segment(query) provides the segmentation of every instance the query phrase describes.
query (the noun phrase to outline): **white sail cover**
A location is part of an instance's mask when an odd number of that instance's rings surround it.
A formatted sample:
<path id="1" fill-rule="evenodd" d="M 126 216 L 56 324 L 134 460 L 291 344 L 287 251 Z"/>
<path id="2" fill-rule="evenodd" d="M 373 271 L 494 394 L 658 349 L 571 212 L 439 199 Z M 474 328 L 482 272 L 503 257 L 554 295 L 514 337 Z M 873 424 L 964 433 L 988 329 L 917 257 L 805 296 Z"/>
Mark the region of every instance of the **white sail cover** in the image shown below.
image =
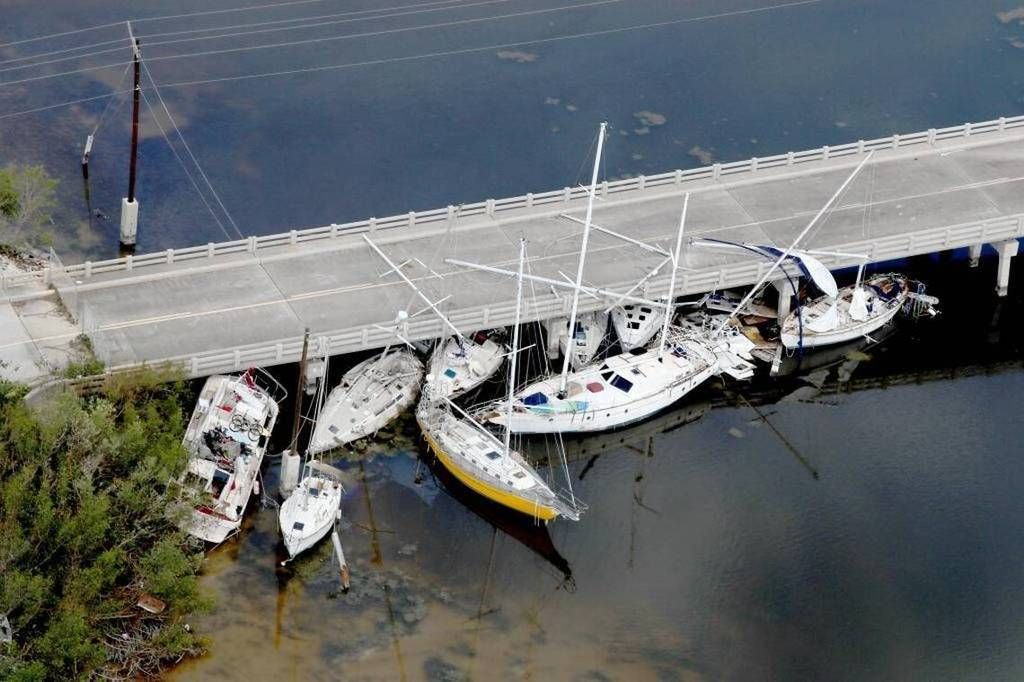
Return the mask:
<path id="1" fill-rule="evenodd" d="M 849 308 L 849 316 L 856 321 L 863 321 L 867 320 L 869 313 L 867 306 L 867 299 L 868 295 L 865 289 L 861 285 L 854 288 L 851 297 L 851 302 Z"/>
<path id="2" fill-rule="evenodd" d="M 817 333 L 822 333 L 830 331 L 836 328 L 838 324 L 838 306 L 833 299 L 829 308 L 819 316 L 809 319 L 805 316 L 804 321 L 804 325 L 810 330 Z"/>

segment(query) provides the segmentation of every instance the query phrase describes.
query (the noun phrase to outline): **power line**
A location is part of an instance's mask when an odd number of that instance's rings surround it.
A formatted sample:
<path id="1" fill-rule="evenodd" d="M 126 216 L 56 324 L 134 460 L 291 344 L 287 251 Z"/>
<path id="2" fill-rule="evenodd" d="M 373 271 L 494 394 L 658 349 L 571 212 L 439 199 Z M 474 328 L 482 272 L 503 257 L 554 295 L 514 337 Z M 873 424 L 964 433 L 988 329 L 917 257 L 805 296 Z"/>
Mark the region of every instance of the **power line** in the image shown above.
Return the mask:
<path id="1" fill-rule="evenodd" d="M 775 5 L 666 20 L 661 22 L 557 36 L 475 47 L 361 61 L 353 61 L 320 67 L 310 67 L 303 69 L 294 69 L 189 81 L 181 81 L 163 84 L 164 88 L 182 87 L 239 81 L 337 70 L 386 65 L 392 63 L 480 52 L 532 45 L 540 45 L 567 40 L 574 40 L 689 24 L 737 15 L 761 13 L 774 10 L 818 4 L 822 0 L 796 0 Z M 121 94 L 126 91 L 119 91 L 43 106 L 33 109 L 0 115 L 0 119 L 26 115 Z M 103 68 L 123 67 L 125 63 L 116 63 Z"/>
<path id="2" fill-rule="evenodd" d="M 75 105 L 112 97 L 130 92 L 132 90 L 122 90 L 100 95 L 63 102 L 5 114 L 0 114 L 0 120 L 13 117 L 64 107 Z"/>
<path id="3" fill-rule="evenodd" d="M 146 58 L 150 62 L 218 55 L 284 47 L 294 47 L 311 44 L 342 40 L 377 37 L 407 32 L 418 31 L 517 18 L 619 3 L 625 0 L 593 0 L 587 2 L 570 5 L 517 12 L 501 15 L 454 20 L 430 24 L 324 37 L 251 46 L 151 57 Z M 0 82 L 0 87 L 11 85 L 72 75 L 125 65 L 132 62 L 118 62 L 108 64 L 15 80 Z M 120 51 L 119 47 L 97 52 L 92 55 L 98 55 Z M 506 2 L 510 0 L 486 0 L 477 4 L 492 4 L 496 2 Z M 9 69 L 0 69 L 0 72 L 29 67 L 22 66 Z M 174 41 L 167 41 L 163 43 L 155 43 L 151 45 L 167 44 Z"/>
<path id="4" fill-rule="evenodd" d="M 277 76 L 380 65 L 467 54 L 550 43 L 624 33 L 637 30 L 644 30 L 744 15 L 759 13 L 820 3 L 823 0 L 794 0 L 794 1 L 765 7 L 719 13 L 687 18 L 642 24 L 594 31 L 476 47 L 427 53 L 402 57 L 386 58 L 339 64 L 208 79 L 165 83 L 163 88 L 182 87 Z"/>
<path id="5" fill-rule="evenodd" d="M 364 16 L 333 20 L 295 26 L 287 26 L 195 37 L 175 40 L 148 42 L 150 46 L 156 46 L 215 39 L 254 35 L 268 32 L 294 30 L 312 28 L 345 23 L 352 23 L 362 21 L 368 21 L 434 12 L 457 10 L 474 7 L 512 2 L 518 0 L 480 0 L 482 1 L 444 7 L 433 7 L 426 9 L 419 9 L 368 17 Z M 325 15 L 297 20 L 286 20 L 292 22 L 343 16 L 347 16 L 351 13 L 344 13 L 335 15 Z M 261 26 L 257 23 L 232 27 L 224 27 L 224 29 L 250 26 Z M 269 23 L 282 23 L 280 22 L 263 22 L 262 26 Z M 221 29 L 203 29 L 207 30 L 223 30 Z"/>
<path id="6" fill-rule="evenodd" d="M 111 98 L 108 101 L 94 127 L 91 136 L 95 136 L 99 129 L 110 108 L 115 99 Z M 121 78 L 114 90 L 116 90 L 122 86 L 126 78 L 130 68 L 130 66 L 126 66 Z"/>
<path id="7" fill-rule="evenodd" d="M 125 38 L 105 41 L 47 52 L 0 60 L 0 65 L 10 63 L 67 53 L 85 49 L 121 43 L 124 43 Z M 76 57 L 82 57 L 89 56 L 87 53 L 82 55 L 76 55 Z"/>
<path id="8" fill-rule="evenodd" d="M 123 25 L 123 21 L 109 23 L 77 29 L 41 36 L 14 41 L 2 44 L 0 44 L 0 48 L 4 48 L 17 45 L 71 35 Z"/>
<path id="9" fill-rule="evenodd" d="M 154 90 L 162 107 L 182 144 L 211 193 L 240 239 L 245 237 L 238 227 L 230 213 L 225 206 L 185 139 L 177 125 L 164 100 L 155 80 L 152 75 L 145 61 L 143 59 L 142 67 Z"/>
<path id="10" fill-rule="evenodd" d="M 433 2 L 378 9 L 333 14 L 211 28 L 143 35 L 137 36 L 142 40 L 146 40 L 149 47 L 223 38 L 245 36 L 276 31 L 293 30 L 318 27 L 336 24 L 392 18 L 429 12 L 445 11 L 498 3 L 512 2 L 516 0 L 485 0 L 473 3 L 465 3 L 465 0 L 442 0 Z M 149 38 L 164 36 L 190 34 L 276 24 L 305 22 L 320 19 L 331 19 L 337 17 L 349 17 L 349 18 L 298 25 L 237 32 L 153 42 L 148 42 Z M 120 47 L 111 48 L 56 58 L 45 61 L 18 65 L 0 69 L 1 73 L 109 54 L 122 51 Z M 119 39 L 23 57 L 0 61 L 0 65 L 7 63 L 67 53 L 91 47 L 100 47 L 113 44 L 122 43 L 124 39 Z M 446 7 L 431 7 L 427 9 L 413 9 L 438 4 L 451 5 Z M 352 16 L 366 14 L 374 11 L 376 16 Z M 453 1 L 466 4 L 452 5 Z M 407 10 L 412 10 L 401 12 L 391 10 Z M 390 10 L 391 14 L 381 14 Z"/>
<path id="11" fill-rule="evenodd" d="M 201 29 L 194 29 L 139 35 L 142 39 L 199 33 L 240 28 L 264 26 L 332 18 L 346 16 L 364 15 L 370 13 L 379 13 L 423 7 L 429 7 L 439 5 L 453 5 L 449 9 L 456 9 L 467 0 L 435 0 L 435 1 L 368 10 L 354 11 L 332 14 L 267 21 L 244 24 L 231 25 Z M 373 16 L 366 19 L 388 18 L 387 16 L 381 17 Z"/>
<path id="12" fill-rule="evenodd" d="M 184 162 L 159 120 L 159 119 L 143 89 L 141 93 L 144 101 L 158 129 L 187 177 L 216 223 L 229 241 L 234 237 L 231 234 L 225 227 L 204 194 L 200 189 L 198 184 Z"/>

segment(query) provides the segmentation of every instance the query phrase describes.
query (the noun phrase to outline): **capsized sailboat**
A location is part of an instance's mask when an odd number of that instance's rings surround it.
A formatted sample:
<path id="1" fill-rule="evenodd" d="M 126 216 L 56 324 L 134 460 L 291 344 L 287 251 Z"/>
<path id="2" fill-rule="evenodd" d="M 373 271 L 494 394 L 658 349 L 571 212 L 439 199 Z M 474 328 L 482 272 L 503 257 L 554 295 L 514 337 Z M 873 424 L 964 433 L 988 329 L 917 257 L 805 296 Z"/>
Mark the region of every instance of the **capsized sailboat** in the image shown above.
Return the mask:
<path id="1" fill-rule="evenodd" d="M 269 439 L 279 412 L 279 406 L 267 390 L 257 385 L 254 371 L 250 370 L 240 376 L 215 375 L 208 378 L 201 391 L 183 439 L 183 444 L 189 456 L 186 468 L 178 482 L 181 488 L 181 503 L 191 508 L 181 522 L 182 530 L 208 543 L 219 544 L 239 530 L 243 515 L 256 482 Z"/>
<path id="2" fill-rule="evenodd" d="M 843 343 L 860 338 L 868 337 L 889 323 L 913 299 L 919 302 L 923 312 L 934 315 L 937 298 L 917 294 L 918 284 L 899 274 L 891 273 L 874 275 L 862 281 L 859 275 L 856 283 L 838 291 L 836 296 L 824 295 L 794 310 L 783 323 L 781 331 L 781 342 L 787 349 L 808 348 Z"/>
<path id="3" fill-rule="evenodd" d="M 346 373 L 337 387 L 331 391 L 317 419 L 307 452 L 311 454 L 318 454 L 354 441 L 380 430 L 413 404 L 418 396 L 424 372 L 423 364 L 411 350 L 402 348 L 387 350 L 360 363 Z"/>
<path id="4" fill-rule="evenodd" d="M 480 331 L 468 338 L 453 335 L 438 343 L 431 356 L 429 372 L 436 395 L 444 397 L 455 397 L 471 391 L 493 376 L 501 366 L 504 360 L 506 350 L 501 341 L 501 335 L 495 331 Z"/>

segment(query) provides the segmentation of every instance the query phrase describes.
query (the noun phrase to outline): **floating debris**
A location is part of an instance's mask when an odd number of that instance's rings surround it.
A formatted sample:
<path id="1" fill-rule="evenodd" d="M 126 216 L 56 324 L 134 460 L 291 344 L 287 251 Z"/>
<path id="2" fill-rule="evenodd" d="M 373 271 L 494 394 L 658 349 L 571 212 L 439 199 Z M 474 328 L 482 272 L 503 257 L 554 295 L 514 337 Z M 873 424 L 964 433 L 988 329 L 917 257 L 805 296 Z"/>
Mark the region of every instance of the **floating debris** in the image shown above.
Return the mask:
<path id="1" fill-rule="evenodd" d="M 694 145 L 688 152 L 689 155 L 695 158 L 703 164 L 706 165 L 710 165 L 713 161 L 713 155 L 711 151 L 705 149 L 698 145 Z"/>
<path id="2" fill-rule="evenodd" d="M 665 115 L 655 112 L 644 110 L 642 111 L 636 112 L 632 115 L 646 126 L 651 126 L 651 127 L 664 125 L 667 121 L 667 117 Z"/>
<path id="3" fill-rule="evenodd" d="M 739 439 L 745 438 L 745 433 L 740 429 L 736 427 L 730 427 L 728 431 L 729 435 Z"/>
<path id="4" fill-rule="evenodd" d="M 513 61 L 517 63 L 531 63 L 536 61 L 540 58 L 538 54 L 522 51 L 503 50 L 496 53 L 496 55 L 499 59 L 504 60 Z"/>
<path id="5" fill-rule="evenodd" d="M 137 607 L 151 614 L 161 614 L 166 608 L 166 603 L 158 598 L 152 595 L 144 593 L 140 595 L 136 603 Z"/>

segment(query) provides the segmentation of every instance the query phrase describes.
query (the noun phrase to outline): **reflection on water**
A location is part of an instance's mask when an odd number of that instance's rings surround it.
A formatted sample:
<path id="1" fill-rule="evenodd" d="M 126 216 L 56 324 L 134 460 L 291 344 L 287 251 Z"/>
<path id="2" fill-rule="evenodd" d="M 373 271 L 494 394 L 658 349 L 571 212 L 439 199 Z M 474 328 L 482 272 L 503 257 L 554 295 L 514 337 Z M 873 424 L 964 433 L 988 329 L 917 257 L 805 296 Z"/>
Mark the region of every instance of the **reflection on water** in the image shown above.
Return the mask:
<path id="1" fill-rule="evenodd" d="M 711 386 L 683 405 L 626 430 L 566 442 L 575 489 L 591 507 L 581 522 L 536 526 L 477 498 L 423 459 L 411 422 L 392 428 L 386 441 L 341 464 L 349 473 L 342 537 L 352 569 L 352 590 L 342 594 L 328 543 L 283 571 L 275 566 L 278 537 L 274 509 L 257 511 L 242 537 L 209 557 L 204 584 L 219 597 L 216 611 L 195 624 L 212 638 L 210 656 L 184 665 L 173 676 L 180 680 L 235 679 L 650 679 L 1019 679 L 1024 667 L 1018 643 L 1024 631 L 1019 605 L 1023 596 L 1024 452 L 1018 433 L 1020 395 L 1024 395 L 1019 297 L 998 304 L 990 299 L 990 265 L 975 273 L 961 264 L 924 260 L 913 266 L 929 273 L 946 312 L 941 318 L 907 326 L 885 344 L 846 353 L 795 377 Z M 530 441 L 526 452 L 541 462 L 548 456 L 544 444 Z"/>

